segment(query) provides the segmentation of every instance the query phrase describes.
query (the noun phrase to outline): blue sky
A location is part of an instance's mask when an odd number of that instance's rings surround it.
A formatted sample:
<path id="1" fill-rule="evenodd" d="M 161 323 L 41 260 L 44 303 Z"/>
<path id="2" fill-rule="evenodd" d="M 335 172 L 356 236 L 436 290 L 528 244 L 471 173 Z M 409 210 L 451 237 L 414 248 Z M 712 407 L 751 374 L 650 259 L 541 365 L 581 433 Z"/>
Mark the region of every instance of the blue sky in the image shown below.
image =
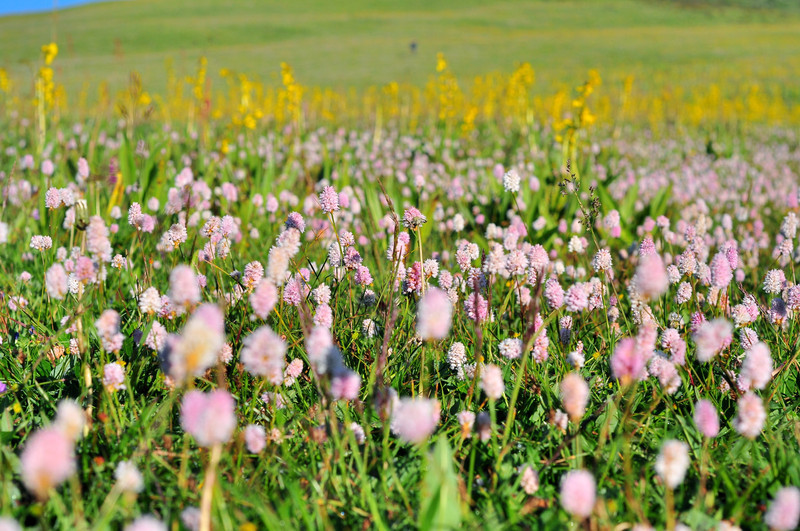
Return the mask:
<path id="1" fill-rule="evenodd" d="M 8 14 L 44 11 L 48 11 L 52 10 L 54 4 L 53 0 L 0 0 L 0 16 Z M 69 7 L 84 4 L 91 3 L 98 0 L 56 0 L 56 4 L 58 8 Z"/>

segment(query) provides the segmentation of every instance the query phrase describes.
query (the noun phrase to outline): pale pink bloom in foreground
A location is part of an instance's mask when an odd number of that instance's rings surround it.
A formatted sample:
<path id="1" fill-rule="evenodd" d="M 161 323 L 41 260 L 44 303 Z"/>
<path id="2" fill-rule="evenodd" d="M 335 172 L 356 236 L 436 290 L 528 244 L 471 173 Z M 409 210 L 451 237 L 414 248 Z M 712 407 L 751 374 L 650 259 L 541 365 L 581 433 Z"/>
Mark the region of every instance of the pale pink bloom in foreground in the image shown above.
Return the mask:
<path id="1" fill-rule="evenodd" d="M 698 429 L 705 437 L 712 438 L 716 437 L 719 433 L 720 425 L 717 410 L 711 402 L 702 398 L 695 405 L 694 421 Z"/>
<path id="2" fill-rule="evenodd" d="M 484 391 L 489 399 L 496 400 L 502 397 L 505 388 L 503 378 L 503 373 L 501 368 L 493 364 L 486 364 L 481 371 L 481 379 L 480 386 Z"/>
<path id="3" fill-rule="evenodd" d="M 658 378 L 660 384 L 667 394 L 674 394 L 678 389 L 682 383 L 675 364 L 659 353 L 652 357 L 649 364 L 649 373 Z"/>
<path id="4" fill-rule="evenodd" d="M 360 391 L 361 383 L 361 378 L 359 374 L 337 363 L 338 367 L 333 372 L 330 383 L 330 395 L 335 400 L 356 400 Z"/>
<path id="5" fill-rule="evenodd" d="M 471 437 L 471 432 L 476 420 L 476 416 L 474 412 L 466 410 L 463 410 L 457 414 L 456 418 L 462 430 L 463 437 Z"/>
<path id="6" fill-rule="evenodd" d="M 61 264 L 54 264 L 46 271 L 45 278 L 46 289 L 50 297 L 60 300 L 64 298 L 68 292 L 68 276 L 64 268 Z"/>
<path id="7" fill-rule="evenodd" d="M 431 287 L 420 300 L 418 308 L 417 323 L 417 334 L 423 339 L 444 339 L 448 334 L 451 326 L 452 314 L 452 305 L 446 292 L 438 288 Z"/>
<path id="8" fill-rule="evenodd" d="M 571 515 L 579 519 L 583 519 L 589 517 L 592 513 L 596 497 L 596 487 L 594 478 L 590 472 L 581 469 L 568 472 L 562 479 L 560 494 L 561 504 L 565 511 Z"/>
<path id="9" fill-rule="evenodd" d="M 637 347 L 635 338 L 624 338 L 618 343 L 610 359 L 610 363 L 613 376 L 624 385 L 645 379 L 647 374 L 646 369 L 646 359 Z"/>
<path id="10" fill-rule="evenodd" d="M 219 307 L 214 304 L 207 303 L 198 307 L 188 320 L 180 336 L 172 345 L 167 357 L 169 364 L 169 373 L 176 381 L 181 382 L 187 378 L 201 376 L 209 368 L 217 362 L 218 354 L 225 342 L 224 317 Z"/>
<path id="11" fill-rule="evenodd" d="M 664 443 L 658 456 L 655 465 L 656 472 L 659 476 L 670 489 L 676 488 L 683 480 L 690 463 L 690 459 L 688 453 L 688 445 L 682 441 L 670 440 Z"/>
<path id="12" fill-rule="evenodd" d="M 22 480 L 27 489 L 41 499 L 47 498 L 49 492 L 75 473 L 76 467 L 73 451 L 73 443 L 62 431 L 56 428 L 46 428 L 35 432 L 27 441 L 20 457 Z"/>
<path id="13" fill-rule="evenodd" d="M 527 495 L 531 495 L 538 491 L 540 485 L 538 472 L 529 465 L 524 465 L 521 476 L 520 484 Z"/>
<path id="14" fill-rule="evenodd" d="M 560 388 L 561 399 L 565 410 L 573 422 L 578 422 L 584 414 L 590 395 L 590 391 L 588 385 L 582 376 L 576 372 L 571 372 L 565 376 L 561 383 Z"/>
<path id="15" fill-rule="evenodd" d="M 117 466 L 114 473 L 118 488 L 123 492 L 140 493 L 144 487 L 144 481 L 141 473 L 132 461 L 121 461 Z"/>
<path id="16" fill-rule="evenodd" d="M 183 399 L 181 410 L 181 424 L 185 431 L 193 436 L 200 446 L 209 447 L 217 443 L 224 443 L 229 440 L 237 424 L 235 412 L 235 401 L 228 391 L 218 390 L 207 393 L 192 389 Z"/>
<path id="17" fill-rule="evenodd" d="M 266 319 L 278 301 L 278 290 L 270 280 L 262 279 L 258 284 L 256 288 L 250 296 L 249 301 L 255 315 L 262 319 Z"/>
<path id="18" fill-rule="evenodd" d="M 734 427 L 739 434 L 754 440 L 760 433 L 763 428 L 767 415 L 762 400 L 759 396 L 752 393 L 747 393 L 738 400 L 738 410 L 737 415 L 733 422 Z"/>
<path id="19" fill-rule="evenodd" d="M 125 527 L 125 531 L 167 531 L 167 526 L 156 518 L 150 515 L 145 515 L 139 517 L 130 524 Z"/>
<path id="20" fill-rule="evenodd" d="M 266 446 L 266 433 L 264 428 L 259 425 L 251 424 L 246 427 L 244 433 L 245 443 L 247 448 L 250 453 L 259 454 Z"/>
<path id="21" fill-rule="evenodd" d="M 776 494 L 763 520 L 771 529 L 779 531 L 790 531 L 796 528 L 800 520 L 800 489 L 793 486 L 780 488 Z"/>
<path id="22" fill-rule="evenodd" d="M 769 350 L 766 344 L 762 342 L 757 342 L 746 352 L 746 356 L 742 364 L 740 375 L 740 385 L 745 389 L 764 389 L 769 382 L 772 376 L 772 361 Z"/>
<path id="23" fill-rule="evenodd" d="M 696 358 L 702 362 L 708 362 L 721 351 L 729 345 L 732 339 L 733 329 L 732 325 L 725 318 L 717 318 L 711 321 L 704 321 L 699 326 L 693 337 L 697 347 L 696 352 Z"/>
<path id="24" fill-rule="evenodd" d="M 320 326 L 315 326 L 306 338 L 305 343 L 308 358 L 311 365 L 315 372 L 319 375 L 325 374 L 328 369 L 328 358 L 330 350 L 334 347 L 332 335 L 328 328 Z"/>
<path id="25" fill-rule="evenodd" d="M 201 292 L 199 283 L 195 274 L 189 266 L 185 265 L 178 265 L 170 272 L 170 282 L 169 299 L 177 306 L 187 307 L 198 303 L 201 298 Z"/>
<path id="26" fill-rule="evenodd" d="M 83 435 L 84 427 L 86 423 L 86 415 L 84 411 L 77 402 L 71 399 L 64 399 L 59 402 L 54 423 L 54 427 L 59 430 L 70 440 L 74 442 L 78 441 Z"/>
<path id="27" fill-rule="evenodd" d="M 285 364 L 286 343 L 266 325 L 259 328 L 244 339 L 240 359 L 246 369 L 253 374 L 263 376 L 274 385 L 279 385 L 284 381 L 283 372 Z"/>
<path id="28" fill-rule="evenodd" d="M 632 281 L 637 292 L 646 300 L 650 300 L 658 297 L 667 291 L 669 286 L 669 281 L 666 269 L 660 256 L 656 254 L 649 254 L 645 256 L 642 256 Z"/>
<path id="29" fill-rule="evenodd" d="M 115 352 L 121 349 L 124 337 L 119 332 L 120 315 L 115 311 L 110 309 L 104 311 L 95 323 L 104 350 L 111 352 Z"/>
<path id="30" fill-rule="evenodd" d="M 435 430 L 440 418 L 440 405 L 438 400 L 419 397 L 421 398 L 402 398 L 393 406 L 391 425 L 392 431 L 401 439 L 410 443 L 420 443 L 427 439 Z"/>
<path id="31" fill-rule="evenodd" d="M 22 531 L 22 529 L 16 521 L 9 517 L 0 517 L 0 531 Z"/>

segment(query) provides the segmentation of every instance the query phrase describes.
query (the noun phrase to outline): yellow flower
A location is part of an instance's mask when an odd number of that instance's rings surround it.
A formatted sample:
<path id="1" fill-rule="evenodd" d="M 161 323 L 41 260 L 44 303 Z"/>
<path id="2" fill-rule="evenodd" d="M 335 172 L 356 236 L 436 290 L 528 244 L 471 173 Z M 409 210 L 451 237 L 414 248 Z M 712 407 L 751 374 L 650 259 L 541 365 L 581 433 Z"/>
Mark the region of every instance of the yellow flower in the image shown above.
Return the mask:
<path id="1" fill-rule="evenodd" d="M 41 50 L 44 56 L 44 60 L 46 65 L 51 65 L 58 53 L 58 47 L 56 43 L 52 42 L 42 46 Z"/>

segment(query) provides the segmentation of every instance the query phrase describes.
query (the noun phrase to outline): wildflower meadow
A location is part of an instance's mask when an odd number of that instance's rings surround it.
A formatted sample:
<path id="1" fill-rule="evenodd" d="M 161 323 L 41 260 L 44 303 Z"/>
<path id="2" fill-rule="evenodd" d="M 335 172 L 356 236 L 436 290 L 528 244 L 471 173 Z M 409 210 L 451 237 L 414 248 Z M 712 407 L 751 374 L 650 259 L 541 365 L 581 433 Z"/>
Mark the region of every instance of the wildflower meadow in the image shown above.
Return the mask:
<path id="1" fill-rule="evenodd" d="M 233 70 L 210 73 L 207 59 L 193 58 L 191 76 L 171 78 L 163 92 L 132 73 L 121 90 L 79 102 L 59 81 L 60 42 L 43 44 L 34 69 L 24 75 L 0 69 L 0 530 L 41 529 L 210 530 L 303 529 L 592 529 L 793 530 L 800 519 L 800 289 L 795 270 L 800 261 L 800 96 L 776 80 L 769 90 L 732 75 L 724 91 L 706 84 L 690 91 L 634 90 L 632 80 L 609 83 L 598 70 L 582 71 L 583 83 L 551 91 L 536 87 L 536 72 L 529 62 L 464 82 L 443 53 L 428 56 L 428 81 L 346 90 L 304 85 L 289 63 L 270 65 L 276 84 Z"/>

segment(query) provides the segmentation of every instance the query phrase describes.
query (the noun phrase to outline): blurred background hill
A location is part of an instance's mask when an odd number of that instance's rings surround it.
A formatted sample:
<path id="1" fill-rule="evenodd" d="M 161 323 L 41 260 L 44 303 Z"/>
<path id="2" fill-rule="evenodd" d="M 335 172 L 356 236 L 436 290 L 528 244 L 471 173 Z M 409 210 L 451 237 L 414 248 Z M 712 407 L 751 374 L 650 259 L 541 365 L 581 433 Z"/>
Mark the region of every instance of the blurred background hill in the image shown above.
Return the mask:
<path id="1" fill-rule="evenodd" d="M 124 87 L 131 71 L 139 72 L 147 89 L 157 93 L 165 87 L 169 63 L 179 76 L 193 73 L 200 57 L 208 57 L 208 74 L 215 78 L 222 68 L 249 74 L 266 83 L 280 83 L 280 61 L 289 62 L 299 83 L 343 89 L 385 84 L 392 81 L 423 84 L 434 71 L 436 52 L 443 52 L 460 81 L 493 71 L 510 72 L 519 62 L 529 62 L 535 71 L 538 87 L 580 83 L 590 67 L 599 71 L 605 81 L 613 83 L 633 74 L 639 84 L 660 86 L 708 84 L 724 73 L 766 83 L 785 81 L 800 72 L 800 3 L 795 0 L 502 0 L 494 2 L 475 0 L 405 0 L 401 2 L 381 0 L 299 0 L 290 2 L 254 0 L 127 0 L 92 4 L 36 13 L 0 17 L 0 65 L 16 80 L 32 80 L 39 63 L 41 45 L 54 40 L 60 46 L 55 76 L 71 95 L 107 80 L 112 91 Z M 40 9 L 49 2 L 33 2 L 30 9 Z M 800 90 L 785 82 L 785 91 Z"/>

